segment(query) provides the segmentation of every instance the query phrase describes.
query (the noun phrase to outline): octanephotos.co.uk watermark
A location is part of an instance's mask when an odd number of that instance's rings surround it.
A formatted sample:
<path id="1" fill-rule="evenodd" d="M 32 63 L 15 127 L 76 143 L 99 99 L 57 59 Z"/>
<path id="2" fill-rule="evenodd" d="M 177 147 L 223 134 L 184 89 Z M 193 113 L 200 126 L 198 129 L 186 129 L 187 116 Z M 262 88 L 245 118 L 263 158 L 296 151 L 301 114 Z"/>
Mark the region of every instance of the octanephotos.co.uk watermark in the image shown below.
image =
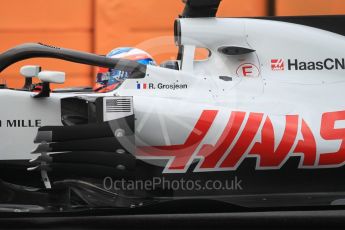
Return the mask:
<path id="1" fill-rule="evenodd" d="M 105 177 L 103 180 L 103 185 L 104 189 L 109 190 L 134 191 L 153 191 L 158 189 L 161 190 L 189 191 L 211 191 L 216 190 L 239 191 L 243 190 L 243 181 L 236 176 L 230 179 L 222 180 L 198 180 L 182 179 L 184 178 L 174 180 L 170 179 L 169 180 L 164 177 L 154 177 L 149 179 L 143 180 L 133 180 L 119 179 L 115 179 L 111 177 Z"/>

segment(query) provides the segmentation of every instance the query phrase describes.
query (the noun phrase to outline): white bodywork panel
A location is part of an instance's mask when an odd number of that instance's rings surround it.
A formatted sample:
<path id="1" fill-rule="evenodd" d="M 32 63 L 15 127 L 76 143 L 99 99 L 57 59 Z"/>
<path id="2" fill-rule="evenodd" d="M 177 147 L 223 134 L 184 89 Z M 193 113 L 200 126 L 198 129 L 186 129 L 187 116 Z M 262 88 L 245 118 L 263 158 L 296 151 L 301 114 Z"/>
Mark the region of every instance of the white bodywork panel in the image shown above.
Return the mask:
<path id="1" fill-rule="evenodd" d="M 278 145 L 284 132 L 286 115 L 299 115 L 299 128 L 303 119 L 307 122 L 316 139 L 318 155 L 323 152 L 338 151 L 341 140 L 326 141 L 319 135 L 322 116 L 325 112 L 345 111 L 345 69 L 303 70 L 288 70 L 288 61 L 296 59 L 300 62 L 321 62 L 327 59 L 342 59 L 345 48 L 345 38 L 339 35 L 310 27 L 281 22 L 253 19 L 225 19 L 209 18 L 207 19 L 181 19 L 181 45 L 185 46 L 187 51 L 182 62 L 182 70 L 173 70 L 160 67 L 148 66 L 145 79 L 127 79 L 120 88 L 113 92 L 104 94 L 92 94 L 92 96 L 133 96 L 136 132 L 136 145 L 141 146 L 169 146 L 183 143 L 191 133 L 202 112 L 206 110 L 214 110 L 218 113 L 207 134 L 200 145 L 195 151 L 195 155 L 203 144 L 215 145 L 227 124 L 231 112 L 236 111 L 246 112 L 246 121 L 250 112 L 263 113 L 265 118 L 270 117 L 275 129 L 276 145 Z M 74 94 L 52 94 L 50 98 L 34 99 L 26 92 L 7 90 L 0 90 L 1 122 L 13 119 L 32 120 L 41 119 L 41 125 L 61 125 L 60 112 L 60 98 L 72 96 Z M 7 128 L 2 126 L 0 130 L 1 141 L 0 150 L 2 160 L 11 159 L 31 159 L 29 152 L 34 148 L 33 140 L 38 128 Z M 254 49 L 255 52 L 242 55 L 227 56 L 217 51 L 220 46 L 236 46 Z M 206 61 L 192 61 L 192 54 L 196 47 L 203 47 L 210 50 L 211 56 Z M 284 70 L 272 70 L 272 61 L 276 59 L 282 59 L 285 65 Z M 337 128 L 345 128 L 344 122 L 339 122 Z M 260 135 L 256 135 L 253 143 L 260 140 Z M 299 132 L 294 147 L 302 136 Z M 221 76 L 228 77 L 232 79 L 226 82 Z M 328 64 L 335 64 L 329 60 Z"/>
<path id="2" fill-rule="evenodd" d="M 35 146 L 33 142 L 35 135 L 36 137 L 38 127 L 36 125 L 40 126 L 51 125 L 62 125 L 61 120 L 60 102 L 59 97 L 55 97 L 36 99 L 32 98 L 33 93 L 24 91 L 0 90 L 1 120 L 1 126 L 0 130 L 1 142 L 0 149 L 1 155 L 1 159 L 5 160 L 28 159 L 32 158 L 30 153 L 34 148 Z M 36 126 L 34 127 L 22 127 L 24 126 Z M 11 125 L 15 120 L 16 124 Z M 37 120 L 38 124 L 35 123 Z"/>

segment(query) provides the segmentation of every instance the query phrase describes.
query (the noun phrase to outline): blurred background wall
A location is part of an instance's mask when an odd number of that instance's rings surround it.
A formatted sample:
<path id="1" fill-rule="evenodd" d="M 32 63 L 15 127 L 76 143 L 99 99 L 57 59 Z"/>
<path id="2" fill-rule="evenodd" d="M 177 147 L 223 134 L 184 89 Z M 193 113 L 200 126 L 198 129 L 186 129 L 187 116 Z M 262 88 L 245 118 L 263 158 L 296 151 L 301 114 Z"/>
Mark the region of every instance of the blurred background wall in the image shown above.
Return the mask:
<path id="1" fill-rule="evenodd" d="M 66 0 L 0 0 L 0 53 L 11 47 L 26 42 L 39 42 L 101 54 L 105 54 L 115 47 L 124 46 L 133 46 L 145 49 L 154 56 L 158 63 L 166 59 L 175 58 L 177 50 L 173 42 L 173 23 L 178 14 L 182 12 L 184 6 L 180 0 Z M 312 15 L 345 14 L 345 0 L 222 0 L 218 16 L 236 17 L 278 15 Z M 27 64 L 40 64 L 44 69 L 55 70 L 63 70 L 67 72 L 66 86 L 83 86 L 92 85 L 94 81 L 94 71 L 92 67 L 55 60 L 43 59 L 34 59 L 27 61 L 21 62 L 7 69 L 1 76 L 10 87 L 22 87 L 23 81 L 18 72 L 20 66 Z"/>

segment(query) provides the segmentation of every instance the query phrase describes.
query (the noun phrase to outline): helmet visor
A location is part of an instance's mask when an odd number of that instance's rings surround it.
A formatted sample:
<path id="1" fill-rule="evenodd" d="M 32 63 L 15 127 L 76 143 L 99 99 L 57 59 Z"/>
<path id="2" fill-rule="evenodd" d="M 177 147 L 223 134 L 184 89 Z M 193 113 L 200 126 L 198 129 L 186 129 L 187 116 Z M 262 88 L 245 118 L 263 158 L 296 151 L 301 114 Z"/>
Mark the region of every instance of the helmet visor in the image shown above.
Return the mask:
<path id="1" fill-rule="evenodd" d="M 99 72 L 97 73 L 96 80 L 96 84 L 93 89 L 96 92 L 102 93 L 109 92 L 116 89 L 123 83 L 126 78 L 128 78 L 128 72 L 114 69 L 110 69 L 100 68 Z"/>

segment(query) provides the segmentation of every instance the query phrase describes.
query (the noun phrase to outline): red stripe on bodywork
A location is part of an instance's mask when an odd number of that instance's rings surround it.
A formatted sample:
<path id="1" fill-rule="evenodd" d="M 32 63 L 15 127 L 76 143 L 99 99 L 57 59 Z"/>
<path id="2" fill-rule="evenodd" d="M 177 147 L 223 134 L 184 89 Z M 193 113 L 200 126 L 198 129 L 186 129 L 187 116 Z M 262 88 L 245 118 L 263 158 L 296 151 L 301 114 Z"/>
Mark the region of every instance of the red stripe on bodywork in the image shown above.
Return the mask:
<path id="1" fill-rule="evenodd" d="M 303 138 L 303 140 L 299 140 L 297 145 L 294 151 L 292 152 L 297 153 L 303 153 L 304 155 L 303 162 L 303 166 L 312 166 L 315 164 L 316 160 L 316 141 L 314 136 L 310 128 L 306 122 L 302 119 L 302 126 L 301 130 Z"/>
<path id="2" fill-rule="evenodd" d="M 238 140 L 225 159 L 221 164 L 221 168 L 235 167 L 249 146 L 252 142 L 259 128 L 263 118 L 263 114 L 259 113 L 250 113 L 249 116 L 248 120 L 243 130 L 243 131 Z"/>
<path id="3" fill-rule="evenodd" d="M 137 148 L 137 156 L 146 157 L 174 157 L 172 162 L 168 169 L 171 170 L 182 170 L 186 169 L 186 167 L 194 152 L 201 142 L 207 133 L 213 122 L 218 112 L 214 110 L 206 110 L 202 112 L 202 113 L 196 124 L 184 144 L 179 145 L 163 146 L 143 146 Z"/>
<path id="4" fill-rule="evenodd" d="M 343 164 L 345 161 L 345 128 L 335 128 L 335 125 L 336 121 L 345 120 L 345 111 L 338 111 L 336 112 L 331 112 L 323 114 L 322 118 L 321 127 L 320 133 L 322 138 L 326 140 L 330 140 L 335 141 L 333 140 L 341 141 L 341 144 L 339 150 L 335 152 L 323 153 L 321 153 L 319 161 L 320 166 L 321 165 L 336 165 Z"/>
<path id="5" fill-rule="evenodd" d="M 298 125 L 298 115 L 286 115 L 286 124 L 283 136 L 276 150 L 275 149 L 275 135 L 273 125 L 271 120 L 268 116 L 267 118 L 261 132 L 261 142 L 256 142 L 249 154 L 256 155 L 260 156 L 259 165 L 261 167 L 277 167 L 285 160 L 289 153 L 295 141 L 297 135 Z"/>
<path id="6" fill-rule="evenodd" d="M 207 144 L 203 146 L 198 154 L 198 156 L 203 156 L 204 160 L 200 167 L 200 168 L 204 169 L 208 169 L 216 167 L 216 165 L 224 154 L 225 154 L 227 150 L 234 140 L 244 120 L 246 113 L 244 112 L 232 112 L 228 122 L 221 136 L 217 142 L 215 146 Z"/>

